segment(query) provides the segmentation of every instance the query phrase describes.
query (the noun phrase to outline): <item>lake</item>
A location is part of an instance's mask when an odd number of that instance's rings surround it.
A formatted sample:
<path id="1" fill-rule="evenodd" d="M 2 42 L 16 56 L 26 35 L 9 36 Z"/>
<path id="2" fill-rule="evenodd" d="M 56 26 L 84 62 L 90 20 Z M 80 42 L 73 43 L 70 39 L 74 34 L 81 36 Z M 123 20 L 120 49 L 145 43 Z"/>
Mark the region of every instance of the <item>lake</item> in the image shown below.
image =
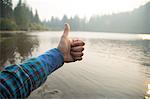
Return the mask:
<path id="1" fill-rule="evenodd" d="M 135 34 L 107 33 L 85 32 L 70 32 L 70 38 L 78 38 L 82 39 L 86 43 L 85 48 L 83 60 L 79 62 L 64 64 L 64 66 L 53 73 L 49 76 L 45 84 L 37 90 L 34 91 L 28 98 L 45 98 L 50 99 L 48 98 L 55 99 L 143 99 L 150 95 L 150 34 Z M 46 31 L 46 32 L 17 33 L 0 33 L 0 60 L 1 70 L 5 66 L 10 64 L 19 63 L 28 58 L 37 56 L 49 49 L 57 47 L 57 45 L 62 34 L 61 30 L 57 32 Z"/>

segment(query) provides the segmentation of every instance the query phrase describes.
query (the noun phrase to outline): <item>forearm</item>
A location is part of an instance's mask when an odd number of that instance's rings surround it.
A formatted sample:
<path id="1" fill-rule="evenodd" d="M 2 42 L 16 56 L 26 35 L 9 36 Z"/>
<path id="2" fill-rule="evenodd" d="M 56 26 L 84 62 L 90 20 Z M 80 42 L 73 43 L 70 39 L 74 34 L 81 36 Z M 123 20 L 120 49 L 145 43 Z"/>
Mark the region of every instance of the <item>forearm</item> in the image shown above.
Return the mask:
<path id="1" fill-rule="evenodd" d="M 21 64 L 17 65 L 13 65 L 6 67 L 2 72 L 1 70 L 0 77 L 0 97 L 5 98 L 12 98 L 23 97 L 27 97 L 33 90 L 37 88 L 43 83 L 44 83 L 48 75 L 63 65 L 64 62 L 63 57 L 61 53 L 58 49 L 54 49 L 49 51 L 48 51 L 40 56 L 39 57 L 30 59 Z"/>

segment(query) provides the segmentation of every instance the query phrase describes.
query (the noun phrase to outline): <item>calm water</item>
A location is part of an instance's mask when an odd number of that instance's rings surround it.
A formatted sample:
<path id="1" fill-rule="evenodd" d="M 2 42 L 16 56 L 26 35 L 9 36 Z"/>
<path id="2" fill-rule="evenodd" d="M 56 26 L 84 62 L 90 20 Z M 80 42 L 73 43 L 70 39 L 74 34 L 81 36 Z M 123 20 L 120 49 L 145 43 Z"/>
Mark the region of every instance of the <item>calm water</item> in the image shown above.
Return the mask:
<path id="1" fill-rule="evenodd" d="M 85 53 L 83 61 L 74 63 L 66 64 L 61 68 L 49 76 L 45 84 L 37 90 L 31 94 L 30 98 L 40 97 L 56 99 L 143 99 L 145 95 L 148 95 L 150 88 L 150 35 L 146 34 L 133 34 L 101 33 L 97 33 L 75 32 L 70 33 L 70 38 L 80 38 L 85 41 L 86 44 L 85 49 Z M 18 63 L 23 61 L 23 60 L 31 57 L 35 57 L 41 54 L 47 50 L 56 47 L 58 43 L 61 32 L 35 32 L 31 33 L 25 33 L 27 34 L 19 33 L 18 34 L 6 33 L 0 34 L 0 63 L 1 67 L 14 63 Z"/>

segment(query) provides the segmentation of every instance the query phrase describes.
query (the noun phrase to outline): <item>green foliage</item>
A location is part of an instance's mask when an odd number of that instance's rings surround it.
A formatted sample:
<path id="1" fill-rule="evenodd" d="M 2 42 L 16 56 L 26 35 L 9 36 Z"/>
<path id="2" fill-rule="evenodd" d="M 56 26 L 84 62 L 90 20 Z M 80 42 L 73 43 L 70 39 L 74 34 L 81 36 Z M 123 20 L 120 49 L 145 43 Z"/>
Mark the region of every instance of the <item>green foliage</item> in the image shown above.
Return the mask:
<path id="1" fill-rule="evenodd" d="M 21 0 L 20 0 L 18 4 L 17 5 L 14 10 L 14 14 L 15 20 L 17 24 L 19 29 L 22 30 L 27 30 L 28 28 L 29 22 L 28 15 L 27 11 L 28 13 L 28 7 L 24 4 L 21 3 Z"/>
<path id="2" fill-rule="evenodd" d="M 48 30 L 48 28 L 47 28 L 42 24 L 32 23 L 28 26 L 30 27 L 29 30 Z"/>
<path id="3" fill-rule="evenodd" d="M 12 18 L 13 16 L 12 4 L 12 0 L 0 0 L 0 18 Z"/>
<path id="4" fill-rule="evenodd" d="M 0 14 L 0 30 L 16 30 L 14 29 L 23 30 L 47 30 L 47 26 L 49 29 L 50 30 L 62 30 L 63 26 L 65 23 L 69 23 L 71 25 L 71 29 L 74 31 L 89 31 L 108 32 L 127 32 L 146 33 L 150 33 L 150 2 L 138 8 L 131 12 L 125 12 L 117 14 L 108 15 L 100 16 L 92 16 L 87 22 L 86 18 L 80 18 L 77 16 L 69 18 L 65 15 L 64 15 L 62 19 L 60 19 L 56 17 L 51 17 L 51 20 L 42 22 L 41 23 L 38 13 L 37 9 L 34 16 L 32 9 L 25 4 L 25 3 L 20 0 L 19 1 L 17 5 L 14 9 L 13 11 L 12 6 L 12 0 L 0 0 L 0 9 L 1 7 Z"/>
<path id="5" fill-rule="evenodd" d="M 37 9 L 34 17 L 33 20 L 34 23 L 40 23 L 39 15 L 38 14 Z"/>
<path id="6" fill-rule="evenodd" d="M 14 13 L 15 19 L 18 26 L 20 30 L 32 30 L 33 29 L 34 30 L 39 29 L 37 30 L 42 29 L 41 26 L 42 25 L 38 25 L 41 23 L 39 17 L 37 10 L 35 15 L 34 16 L 32 10 L 30 9 L 29 8 L 24 2 L 23 4 L 21 0 L 20 0 L 16 7 L 15 6 Z"/>
<path id="7" fill-rule="evenodd" d="M 0 19 L 0 30 L 16 30 L 17 29 L 17 25 L 16 25 L 15 21 L 14 21 L 10 19 Z"/>
<path id="8" fill-rule="evenodd" d="M 36 11 L 35 15 L 33 14 L 32 9 L 28 7 L 25 3 L 22 2 L 22 0 L 19 0 L 18 4 L 17 5 L 14 9 L 13 11 L 12 6 L 12 0 L 1 0 L 0 3 L 1 10 L 0 11 L 0 19 L 2 19 L 1 22 L 1 27 L 0 29 L 3 30 L 12 30 L 16 29 L 21 30 L 41 30 L 46 29 L 42 23 L 41 22 L 39 18 L 39 16 L 37 10 Z M 13 20 L 15 21 L 12 21 Z"/>

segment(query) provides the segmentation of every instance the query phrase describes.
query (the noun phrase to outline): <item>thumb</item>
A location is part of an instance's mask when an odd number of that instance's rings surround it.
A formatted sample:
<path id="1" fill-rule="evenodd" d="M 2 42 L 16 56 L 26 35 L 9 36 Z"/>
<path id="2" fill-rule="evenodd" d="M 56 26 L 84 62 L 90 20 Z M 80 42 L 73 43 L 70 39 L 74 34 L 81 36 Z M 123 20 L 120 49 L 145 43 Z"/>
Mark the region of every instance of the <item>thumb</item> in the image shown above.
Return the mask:
<path id="1" fill-rule="evenodd" d="M 63 35 L 65 37 L 67 37 L 69 33 L 70 29 L 70 25 L 67 23 L 65 23 L 65 25 Z"/>

